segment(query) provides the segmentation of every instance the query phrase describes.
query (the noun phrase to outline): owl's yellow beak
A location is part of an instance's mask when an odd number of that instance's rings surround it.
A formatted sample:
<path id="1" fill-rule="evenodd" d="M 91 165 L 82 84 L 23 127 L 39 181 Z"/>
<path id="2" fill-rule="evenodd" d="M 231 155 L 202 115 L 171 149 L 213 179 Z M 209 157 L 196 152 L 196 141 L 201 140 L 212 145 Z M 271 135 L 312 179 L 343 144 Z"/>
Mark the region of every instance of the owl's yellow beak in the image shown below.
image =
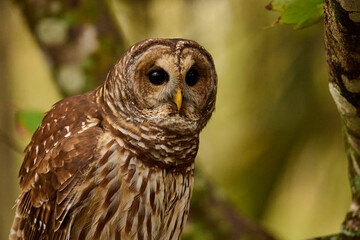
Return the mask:
<path id="1" fill-rule="evenodd" d="M 173 100 L 174 102 L 177 106 L 178 111 L 180 111 L 180 109 L 182 105 L 182 90 L 179 88 L 177 88 L 177 91 L 175 95 Z"/>

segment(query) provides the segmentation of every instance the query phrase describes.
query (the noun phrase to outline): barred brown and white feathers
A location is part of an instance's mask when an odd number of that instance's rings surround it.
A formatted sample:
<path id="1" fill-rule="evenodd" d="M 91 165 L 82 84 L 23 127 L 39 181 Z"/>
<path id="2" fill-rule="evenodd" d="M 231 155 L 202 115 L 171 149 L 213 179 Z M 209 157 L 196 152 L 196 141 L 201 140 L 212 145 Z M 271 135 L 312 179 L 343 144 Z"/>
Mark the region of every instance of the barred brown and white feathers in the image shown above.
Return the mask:
<path id="1" fill-rule="evenodd" d="M 188 214 L 194 175 L 194 159 L 197 153 L 200 132 L 210 118 L 215 106 L 217 78 L 212 58 L 206 50 L 194 41 L 179 39 L 149 39 L 132 46 L 120 59 L 110 72 L 104 84 L 89 93 L 65 99 L 56 104 L 46 115 L 25 151 L 25 157 L 19 175 L 22 192 L 17 200 L 17 210 L 9 239 L 158 239 L 167 240 L 180 238 Z"/>

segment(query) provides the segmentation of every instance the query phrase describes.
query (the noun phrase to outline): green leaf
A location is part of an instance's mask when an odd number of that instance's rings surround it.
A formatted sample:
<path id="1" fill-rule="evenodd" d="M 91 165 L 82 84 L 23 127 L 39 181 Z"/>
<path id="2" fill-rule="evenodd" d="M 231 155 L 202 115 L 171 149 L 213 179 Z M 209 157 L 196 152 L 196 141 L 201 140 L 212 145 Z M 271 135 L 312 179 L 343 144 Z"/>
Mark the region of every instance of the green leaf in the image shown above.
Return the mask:
<path id="1" fill-rule="evenodd" d="M 280 12 L 284 12 L 287 7 L 290 3 L 294 2 L 294 0 L 272 0 L 266 7 L 266 9 Z"/>
<path id="2" fill-rule="evenodd" d="M 324 14 L 323 11 L 323 0 L 273 0 L 266 8 L 270 10 L 278 11 L 282 13 L 279 18 L 274 24 L 295 24 L 294 29 L 301 29 L 307 27 L 316 23 L 322 19 Z"/>
<path id="3" fill-rule="evenodd" d="M 24 128 L 31 133 L 31 134 L 35 132 L 39 125 L 40 125 L 44 115 L 43 114 L 41 111 L 33 110 L 19 110 L 16 114 L 16 120 L 19 125 Z"/>

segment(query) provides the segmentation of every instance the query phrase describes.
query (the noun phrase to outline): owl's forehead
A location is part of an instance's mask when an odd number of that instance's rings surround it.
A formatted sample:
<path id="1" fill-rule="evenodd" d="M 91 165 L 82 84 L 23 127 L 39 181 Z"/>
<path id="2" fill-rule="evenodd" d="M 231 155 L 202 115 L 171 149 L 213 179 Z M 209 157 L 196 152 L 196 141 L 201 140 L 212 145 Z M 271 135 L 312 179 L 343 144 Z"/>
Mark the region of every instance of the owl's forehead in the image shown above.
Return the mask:
<path id="1" fill-rule="evenodd" d="M 212 63 L 212 58 L 210 54 L 199 44 L 195 41 L 191 40 L 178 38 L 179 39 L 170 39 L 154 38 L 152 39 L 147 39 L 136 44 L 131 47 L 128 52 L 127 56 L 134 60 L 144 57 L 153 59 L 155 58 L 159 58 L 164 55 L 167 57 L 172 56 L 179 58 L 178 61 L 184 60 L 186 55 L 191 55 L 196 58 Z M 173 59 L 173 61 L 177 59 Z"/>
<path id="2" fill-rule="evenodd" d="M 172 53 L 165 53 L 161 55 L 155 60 L 155 65 L 165 68 L 173 68 L 174 71 L 180 67 L 183 68 L 187 68 L 188 66 L 192 66 L 195 62 L 195 60 L 191 54 L 184 54 L 180 55 L 181 53 L 176 54 Z"/>
<path id="3" fill-rule="evenodd" d="M 140 54 L 136 57 L 140 65 L 148 63 L 153 64 L 160 67 L 172 68 L 176 69 L 177 68 L 187 68 L 193 65 L 197 61 L 202 61 L 207 59 L 198 49 L 191 46 L 177 45 L 175 46 L 163 45 L 155 45 L 151 46 L 145 51 Z"/>

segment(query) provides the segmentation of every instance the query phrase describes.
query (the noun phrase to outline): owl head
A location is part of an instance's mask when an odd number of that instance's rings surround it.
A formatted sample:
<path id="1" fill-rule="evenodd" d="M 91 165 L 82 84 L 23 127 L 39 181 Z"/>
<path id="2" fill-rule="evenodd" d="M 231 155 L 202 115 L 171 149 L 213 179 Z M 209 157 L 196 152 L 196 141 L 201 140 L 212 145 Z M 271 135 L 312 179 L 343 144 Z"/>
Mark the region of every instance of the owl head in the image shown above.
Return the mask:
<path id="1" fill-rule="evenodd" d="M 217 85 L 217 76 L 212 57 L 204 48 L 194 41 L 182 39 L 148 39 L 133 45 L 119 60 L 109 74 L 105 83 L 109 98 L 112 98 L 113 108 L 127 120 L 136 124 L 146 122 L 164 129 L 186 134 L 199 132 L 206 124 L 215 108 Z"/>

